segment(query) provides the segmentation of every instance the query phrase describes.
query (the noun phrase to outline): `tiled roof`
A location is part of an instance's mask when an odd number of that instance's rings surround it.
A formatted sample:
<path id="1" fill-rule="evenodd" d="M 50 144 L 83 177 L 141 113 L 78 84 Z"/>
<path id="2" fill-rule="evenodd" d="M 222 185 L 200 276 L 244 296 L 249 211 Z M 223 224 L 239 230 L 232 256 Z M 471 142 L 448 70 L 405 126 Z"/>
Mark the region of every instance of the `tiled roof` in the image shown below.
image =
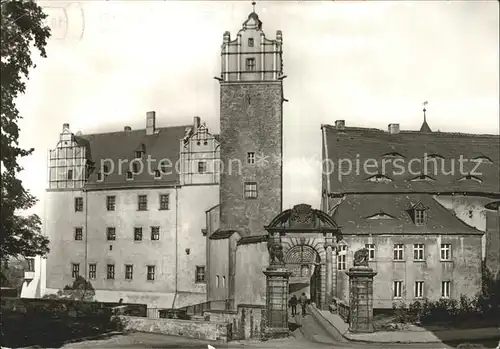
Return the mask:
<path id="1" fill-rule="evenodd" d="M 150 187 L 172 185 L 179 183 L 179 175 L 175 169 L 175 165 L 179 159 L 180 143 L 190 125 L 172 127 L 158 128 L 156 133 L 152 135 L 146 135 L 146 129 L 75 136 L 75 140 L 80 144 L 87 144 L 87 148 L 90 152 L 90 158 L 95 166 L 84 188 L 91 189 L 130 187 Z M 141 149 L 145 150 L 143 159 L 144 169 L 141 173 L 134 175 L 132 180 L 126 180 L 130 162 L 135 158 L 135 152 Z M 154 172 L 160 159 L 169 159 L 172 165 L 167 173 L 161 175 L 161 179 L 155 179 Z M 97 174 L 100 170 L 102 164 L 107 164 L 111 173 L 98 182 Z M 148 171 L 148 156 L 157 161 L 150 160 L 151 171 Z M 128 160 L 120 166 L 120 161 Z"/>
<path id="2" fill-rule="evenodd" d="M 242 237 L 239 241 L 238 239 L 237 245 L 243 245 L 259 243 L 266 242 L 268 241 L 268 236 L 266 235 L 260 235 L 256 236 L 250 236 Z"/>
<path id="3" fill-rule="evenodd" d="M 335 167 L 330 176 L 330 186 L 326 189 L 331 193 L 396 192 L 459 192 L 500 193 L 500 136 L 456 133 L 404 131 L 394 134 L 376 129 L 347 127 L 341 130 L 329 125 L 323 125 L 326 137 L 326 145 L 329 158 Z M 424 159 L 425 154 L 435 156 L 438 166 L 437 170 L 431 163 L 428 167 L 427 176 L 419 178 L 419 174 L 424 170 L 422 163 L 412 162 L 412 173 L 408 172 L 410 159 Z M 469 177 L 466 175 L 476 167 L 476 162 L 465 162 L 461 172 L 459 160 L 461 155 L 466 159 L 485 158 L 475 171 L 482 174 Z M 344 164 L 342 173 L 346 173 L 349 167 L 348 160 L 352 165 L 352 172 L 342 176 L 337 167 L 342 159 Z M 392 161 L 399 157 L 399 164 L 394 165 L 388 162 L 392 156 Z M 372 177 L 377 171 L 386 176 Z M 362 168 L 365 162 L 368 166 L 368 173 Z M 387 162 L 383 171 L 382 162 L 383 158 Z M 448 174 L 453 166 L 455 170 L 453 174 Z M 405 169 L 403 174 L 396 165 Z M 441 156 L 444 162 L 438 162 Z M 378 166 L 372 166 L 376 162 Z"/>
<path id="4" fill-rule="evenodd" d="M 345 196 L 333 216 L 343 234 L 460 234 L 484 234 L 478 230 L 465 224 L 450 211 L 437 202 L 430 194 L 403 194 L 399 195 L 387 194 L 351 194 Z M 413 221 L 411 208 L 420 203 L 427 208 L 427 223 L 423 226 L 417 226 Z"/>
<path id="5" fill-rule="evenodd" d="M 209 238 L 209 239 L 214 240 L 227 239 L 231 237 L 235 232 L 234 230 L 227 230 L 217 229 Z"/>

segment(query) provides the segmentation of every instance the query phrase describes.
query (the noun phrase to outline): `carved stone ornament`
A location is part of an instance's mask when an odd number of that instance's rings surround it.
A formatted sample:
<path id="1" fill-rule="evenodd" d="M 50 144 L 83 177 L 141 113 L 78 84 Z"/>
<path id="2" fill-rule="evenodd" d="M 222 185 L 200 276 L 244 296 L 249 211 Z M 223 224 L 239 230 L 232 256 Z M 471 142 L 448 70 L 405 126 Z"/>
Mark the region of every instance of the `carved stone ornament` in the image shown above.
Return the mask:
<path id="1" fill-rule="evenodd" d="M 280 243 L 276 242 L 270 242 L 268 247 L 270 258 L 270 264 L 275 264 L 277 260 L 279 263 L 284 264 L 284 257 L 283 248 Z"/>
<path id="2" fill-rule="evenodd" d="M 304 204 L 300 204 L 293 207 L 291 213 L 290 218 L 290 222 L 293 224 L 297 224 L 301 225 L 312 224 L 313 222 L 313 210 L 312 210 L 310 205 Z"/>
<path id="3" fill-rule="evenodd" d="M 354 253 L 354 266 L 368 266 L 369 253 L 368 249 L 364 248 L 359 250 Z"/>

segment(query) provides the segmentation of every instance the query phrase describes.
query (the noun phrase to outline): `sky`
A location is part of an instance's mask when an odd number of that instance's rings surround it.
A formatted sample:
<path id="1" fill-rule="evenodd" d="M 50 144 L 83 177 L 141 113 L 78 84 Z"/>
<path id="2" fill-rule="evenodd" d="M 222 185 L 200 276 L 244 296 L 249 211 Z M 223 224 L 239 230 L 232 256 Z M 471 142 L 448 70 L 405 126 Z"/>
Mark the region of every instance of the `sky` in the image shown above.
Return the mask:
<path id="1" fill-rule="evenodd" d="M 284 209 L 303 202 L 319 208 L 321 189 L 321 170 L 318 162 L 321 156 L 321 124 L 332 124 L 339 119 L 345 120 L 346 126 L 386 128 L 389 123 L 398 123 L 403 130 L 419 130 L 423 119 L 422 102 L 427 101 L 427 121 L 433 130 L 457 132 L 499 134 L 499 13 L 497 1 L 424 1 L 420 2 L 372 1 L 355 2 L 321 1 L 257 1 L 256 8 L 268 38 L 274 39 L 277 30 L 282 30 L 284 45 L 284 97 L 290 101 L 284 104 Z M 117 131 L 128 125 L 134 129 L 145 128 L 146 112 L 155 110 L 159 127 L 191 124 L 194 116 L 200 116 L 214 134 L 219 132 L 219 83 L 212 77 L 220 75 L 220 52 L 223 33 L 229 30 L 233 38 L 252 9 L 251 1 L 100 1 L 53 1 L 38 1 L 47 14 L 53 35 L 47 46 L 47 58 L 33 57 L 38 66 L 31 72 L 26 93 L 18 99 L 17 105 L 24 118 L 21 122 L 21 147 L 35 147 L 34 155 L 21 161 L 25 169 L 20 176 L 24 184 L 40 201 L 32 212 L 43 214 L 43 199 L 47 183 L 47 150 L 56 146 L 63 123 L 69 123 L 73 132 L 91 133 Z"/>

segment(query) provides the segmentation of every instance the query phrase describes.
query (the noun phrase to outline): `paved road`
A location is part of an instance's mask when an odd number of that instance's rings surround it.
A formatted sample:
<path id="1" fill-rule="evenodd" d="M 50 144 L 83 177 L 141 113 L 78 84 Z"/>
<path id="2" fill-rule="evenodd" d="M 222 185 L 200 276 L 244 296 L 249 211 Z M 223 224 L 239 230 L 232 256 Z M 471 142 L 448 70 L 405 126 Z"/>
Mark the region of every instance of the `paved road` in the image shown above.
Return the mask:
<path id="1" fill-rule="evenodd" d="M 246 341 L 225 343 L 214 343 L 206 341 L 148 333 L 133 333 L 125 335 L 118 335 L 105 340 L 95 341 L 88 341 L 77 343 L 67 344 L 62 348 L 178 348 L 207 349 L 208 343 L 217 349 L 262 348 L 311 349 L 361 349 L 372 348 L 376 349 L 389 348 L 396 348 L 409 349 L 413 348 L 432 349 L 444 349 L 457 348 L 459 343 L 452 346 L 441 344 L 369 344 L 348 342 L 338 334 L 332 336 L 309 315 L 304 318 L 299 317 L 296 324 L 301 325 L 292 333 L 293 337 L 281 340 L 272 340 L 264 342 L 259 341 L 257 342 Z M 498 341 L 482 341 L 482 346 L 475 347 L 475 349 L 484 348 L 495 348 Z"/>

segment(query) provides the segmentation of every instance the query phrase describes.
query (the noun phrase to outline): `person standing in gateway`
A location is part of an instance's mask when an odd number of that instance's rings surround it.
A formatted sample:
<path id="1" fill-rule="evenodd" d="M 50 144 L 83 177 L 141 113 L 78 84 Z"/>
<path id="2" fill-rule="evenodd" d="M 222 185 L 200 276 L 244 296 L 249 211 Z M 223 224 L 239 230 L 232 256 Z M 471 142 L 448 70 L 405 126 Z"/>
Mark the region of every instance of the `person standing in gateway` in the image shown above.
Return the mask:
<path id="1" fill-rule="evenodd" d="M 301 294 L 299 301 L 301 305 L 302 309 L 302 316 L 305 317 L 306 315 L 306 307 L 308 299 L 304 292 L 303 294 L 302 292 L 302 296 Z"/>
<path id="2" fill-rule="evenodd" d="M 297 314 L 297 308 L 298 300 L 295 294 L 291 297 L 291 298 L 289 302 L 291 308 L 292 316 L 296 316 Z"/>

